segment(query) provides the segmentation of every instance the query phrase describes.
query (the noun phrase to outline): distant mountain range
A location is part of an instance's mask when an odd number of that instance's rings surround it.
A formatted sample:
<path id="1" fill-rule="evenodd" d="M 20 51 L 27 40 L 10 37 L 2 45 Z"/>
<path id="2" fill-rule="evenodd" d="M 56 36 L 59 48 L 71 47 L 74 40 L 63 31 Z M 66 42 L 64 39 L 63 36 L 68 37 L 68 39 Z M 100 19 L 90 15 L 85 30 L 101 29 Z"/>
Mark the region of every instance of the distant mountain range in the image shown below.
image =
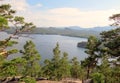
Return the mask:
<path id="1" fill-rule="evenodd" d="M 66 28 L 67 29 L 78 30 L 82 30 L 95 31 L 99 32 L 111 30 L 116 28 L 112 26 L 108 26 L 96 27 L 88 28 L 84 28 L 77 26 L 71 26 Z"/>
<path id="2" fill-rule="evenodd" d="M 32 32 L 24 32 L 25 35 L 25 33 L 30 34 L 41 34 L 56 35 L 62 35 L 67 36 L 78 37 L 82 37 L 87 38 L 91 35 L 98 37 L 100 37 L 100 35 L 99 35 L 102 31 L 106 31 L 116 28 L 111 26 L 98 27 L 88 28 L 84 28 L 77 26 L 71 26 L 69 27 L 39 27 L 35 28 Z M 15 29 L 14 28 L 12 28 L 10 29 L 5 31 L 9 33 L 14 33 Z"/>

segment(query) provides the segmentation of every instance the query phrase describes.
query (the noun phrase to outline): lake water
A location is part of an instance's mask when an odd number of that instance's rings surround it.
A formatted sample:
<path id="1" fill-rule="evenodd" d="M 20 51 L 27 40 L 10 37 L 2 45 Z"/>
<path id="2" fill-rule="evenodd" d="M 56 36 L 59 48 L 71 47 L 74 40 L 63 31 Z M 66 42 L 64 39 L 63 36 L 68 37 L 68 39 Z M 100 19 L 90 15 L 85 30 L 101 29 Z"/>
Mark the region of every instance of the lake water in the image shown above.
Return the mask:
<path id="1" fill-rule="evenodd" d="M 15 45 L 14 44 L 14 48 L 24 49 L 23 48 L 23 46 L 27 40 L 31 40 L 35 43 L 36 47 L 39 52 L 41 56 L 41 61 L 42 63 L 45 59 L 49 59 L 52 58 L 53 54 L 53 48 L 55 48 L 57 42 L 58 42 L 60 47 L 61 53 L 63 52 L 67 52 L 69 56 L 69 59 L 73 59 L 71 58 L 76 57 L 79 59 L 77 60 L 83 60 L 86 56 L 87 58 L 87 54 L 84 53 L 85 49 L 81 48 L 79 48 L 77 47 L 77 43 L 83 41 L 87 41 L 87 39 L 85 38 L 69 37 L 68 36 L 52 35 L 44 35 L 36 34 L 33 34 L 29 35 L 29 37 L 21 37 L 18 39 L 16 40 L 19 40 L 19 44 Z M 16 55 L 12 55 L 8 57 L 10 59 L 14 57 L 16 57 Z M 21 54 L 17 54 L 17 56 L 21 56 Z M 3 36 L 1 37 L 4 37 L 4 35 L 2 34 Z M 5 37 L 7 37 L 6 35 Z"/>

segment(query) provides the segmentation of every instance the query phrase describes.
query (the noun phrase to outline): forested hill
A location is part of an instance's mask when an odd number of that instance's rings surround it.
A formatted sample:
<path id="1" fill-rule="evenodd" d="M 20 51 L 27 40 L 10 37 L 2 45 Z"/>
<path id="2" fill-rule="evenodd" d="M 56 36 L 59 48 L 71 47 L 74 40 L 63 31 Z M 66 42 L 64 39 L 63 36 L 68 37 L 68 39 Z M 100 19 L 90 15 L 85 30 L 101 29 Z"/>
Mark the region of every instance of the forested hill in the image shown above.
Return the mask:
<path id="1" fill-rule="evenodd" d="M 47 27 L 49 28 L 42 27 L 44 28 L 38 27 L 34 29 L 33 30 L 32 32 L 28 32 L 26 33 L 33 34 L 42 34 L 57 35 L 62 35 L 66 36 L 79 37 L 87 38 L 91 35 L 94 36 L 99 37 L 99 33 L 103 31 L 106 31 L 114 28 L 109 26 L 101 27 L 87 28 L 81 28 L 77 26 L 73 26 L 69 27 L 56 27 L 58 28 L 54 27 Z M 11 33 L 15 32 L 14 31 L 13 27 L 12 29 L 6 30 L 6 32 Z"/>

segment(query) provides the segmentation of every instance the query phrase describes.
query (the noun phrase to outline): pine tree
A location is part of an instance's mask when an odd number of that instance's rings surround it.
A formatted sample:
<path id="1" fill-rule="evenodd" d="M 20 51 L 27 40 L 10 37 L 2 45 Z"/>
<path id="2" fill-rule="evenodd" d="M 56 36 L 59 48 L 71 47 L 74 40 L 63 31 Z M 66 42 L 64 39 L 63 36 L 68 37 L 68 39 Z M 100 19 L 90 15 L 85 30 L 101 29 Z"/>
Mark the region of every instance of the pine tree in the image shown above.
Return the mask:
<path id="1" fill-rule="evenodd" d="M 119 35 L 120 31 L 120 21 L 119 17 L 120 19 L 120 14 L 115 14 L 111 16 L 110 19 L 115 21 L 114 22 L 112 25 L 112 26 L 116 26 L 118 28 L 109 31 L 105 31 L 101 33 L 102 41 L 102 42 L 106 43 L 104 45 L 107 49 L 107 51 L 110 57 L 116 57 L 117 58 L 116 63 L 116 65 L 118 61 L 119 63 L 120 58 L 120 54 L 119 56 L 120 50 L 120 33 Z"/>
<path id="2" fill-rule="evenodd" d="M 15 50 L 17 49 L 10 50 L 10 52 L 5 49 L 9 46 L 13 46 L 12 45 L 17 43 L 13 41 L 11 41 L 14 37 L 16 35 L 21 34 L 19 33 L 29 31 L 34 28 L 36 27 L 31 23 L 29 23 L 25 22 L 23 17 L 15 16 L 16 11 L 10 8 L 12 7 L 8 4 L 2 4 L 4 5 L 0 5 L 0 31 L 3 31 L 12 27 L 9 26 L 9 24 L 13 24 L 14 28 L 15 28 L 13 34 L 11 35 L 7 38 L 3 40 L 0 40 L 0 55 L 5 56 L 5 59 L 9 54 L 9 53 L 13 52 L 12 53 L 16 52 L 15 53 L 17 52 Z"/>
<path id="3" fill-rule="evenodd" d="M 87 59 L 86 57 L 85 60 L 81 61 L 81 65 L 86 68 L 87 74 L 87 78 L 86 76 L 87 80 L 90 76 L 90 74 L 96 66 L 96 65 L 98 61 L 99 55 L 98 51 L 99 53 L 99 49 L 98 46 L 100 45 L 100 41 L 95 37 L 94 36 L 90 36 L 88 39 L 87 46 L 86 47 L 86 51 L 85 51 L 88 55 Z"/>
<path id="4" fill-rule="evenodd" d="M 35 44 L 31 41 L 27 41 L 25 45 L 24 46 L 24 51 L 20 51 L 23 53 L 23 57 L 21 58 L 25 59 L 26 62 L 24 68 L 23 72 L 23 76 L 26 76 L 24 77 L 28 76 L 33 77 L 37 77 L 40 71 L 40 55 L 37 50 L 36 51 Z"/>
<path id="5" fill-rule="evenodd" d="M 76 59 L 78 58 L 74 57 L 71 62 L 71 77 L 73 78 L 82 79 L 80 80 L 84 79 L 84 74 L 85 74 L 83 69 L 80 64 L 80 62 Z"/>
<path id="6" fill-rule="evenodd" d="M 68 54 L 65 52 L 64 51 L 62 58 L 60 60 L 60 69 L 61 75 L 61 79 L 64 78 L 70 77 L 70 64 L 68 58 Z"/>
<path id="7" fill-rule="evenodd" d="M 7 77 L 11 77 L 11 79 L 15 78 L 15 76 L 21 76 L 21 72 L 20 74 L 21 70 L 23 64 L 24 66 L 23 62 L 24 64 L 25 60 L 21 58 L 14 58 L 16 59 L 12 59 L 11 61 L 4 61 L 0 67 L 1 69 L 0 74 L 0 78 L 3 79 L 7 79 Z"/>
<path id="8" fill-rule="evenodd" d="M 11 78 L 17 76 L 15 75 L 20 75 L 17 73 L 19 73 L 18 71 L 20 67 L 17 67 L 22 64 L 23 60 L 22 62 L 22 59 L 17 58 L 9 61 L 6 60 L 9 55 L 15 53 L 19 51 L 16 49 L 12 49 L 8 50 L 6 49 L 10 46 L 14 46 L 13 45 L 18 43 L 16 41 L 12 41 L 13 38 L 22 32 L 31 30 L 31 29 L 35 27 L 32 23 L 27 23 L 25 22 L 23 17 L 15 16 L 16 11 L 11 9 L 11 6 L 8 4 L 2 4 L 4 5 L 0 5 L 0 31 L 3 31 L 12 27 L 9 26 L 9 24 L 13 24 L 14 28 L 14 30 L 13 34 L 11 34 L 8 38 L 1 40 L 0 41 L 0 58 L 4 60 L 1 60 L 0 63 L 0 79 L 6 78 L 5 79 L 10 76 Z"/>
<path id="9" fill-rule="evenodd" d="M 119 35 L 120 31 L 120 21 L 119 17 L 120 19 L 120 14 L 115 14 L 111 16 L 110 19 L 115 21 L 114 22 L 112 25 L 112 26 L 116 26 L 118 28 L 109 31 L 105 31 L 100 34 L 101 36 L 101 44 L 100 53 L 102 57 L 102 64 L 100 66 L 100 72 L 105 76 L 105 80 L 106 82 L 115 83 L 119 83 L 120 80 L 117 78 L 120 78 L 120 72 L 119 68 L 120 64 L 119 61 L 120 63 L 119 59 L 120 61 L 120 54 L 119 56 L 120 50 L 120 33 Z M 114 61 L 110 61 L 111 58 L 114 58 Z"/>
<path id="10" fill-rule="evenodd" d="M 60 76 L 60 71 L 59 73 L 60 65 L 60 56 L 61 52 L 59 48 L 59 44 L 57 43 L 55 48 L 53 50 L 54 55 L 51 61 L 52 61 L 51 64 L 52 62 L 53 71 L 52 69 L 53 79 L 58 80 L 59 80 Z"/>
<path id="11" fill-rule="evenodd" d="M 107 56 L 103 56 L 102 59 L 102 61 L 100 67 L 100 73 L 102 73 L 103 74 L 105 79 L 104 78 L 105 83 L 107 82 L 111 82 L 110 81 L 112 77 L 111 76 L 111 73 L 112 75 L 110 65 L 108 59 L 108 57 Z"/>
<path id="12" fill-rule="evenodd" d="M 42 76 L 47 78 L 48 79 L 52 79 L 52 70 L 53 70 L 51 61 L 47 59 L 44 61 L 44 65 L 45 64 L 42 68 Z"/>
<path id="13" fill-rule="evenodd" d="M 54 54 L 52 59 L 50 60 L 46 60 L 44 61 L 45 65 L 43 68 L 43 72 L 45 76 L 46 76 L 50 79 L 55 80 L 61 80 L 63 78 L 69 77 L 70 75 L 70 67 L 68 59 L 68 54 L 64 52 L 62 56 L 59 46 L 59 44 L 57 43 L 55 48 L 53 50 L 53 54 Z"/>

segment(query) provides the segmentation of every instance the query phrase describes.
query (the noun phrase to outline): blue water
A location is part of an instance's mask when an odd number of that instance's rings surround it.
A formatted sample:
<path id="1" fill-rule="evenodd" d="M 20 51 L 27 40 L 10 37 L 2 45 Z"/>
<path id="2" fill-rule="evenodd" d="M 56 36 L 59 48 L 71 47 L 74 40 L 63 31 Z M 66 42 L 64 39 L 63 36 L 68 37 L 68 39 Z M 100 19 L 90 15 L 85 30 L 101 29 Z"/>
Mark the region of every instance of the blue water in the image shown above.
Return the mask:
<path id="1" fill-rule="evenodd" d="M 26 37 L 18 37 L 20 38 L 15 40 L 19 41 L 19 44 L 15 45 L 14 46 L 13 48 L 23 49 L 23 47 L 25 43 L 27 40 L 31 40 L 35 43 L 36 47 L 39 52 L 41 56 L 41 62 L 42 62 L 46 59 L 51 59 L 53 55 L 53 48 L 55 48 L 57 42 L 58 42 L 60 47 L 61 52 L 61 56 L 63 52 L 67 52 L 69 56 L 69 59 L 72 59 L 73 57 L 77 57 L 79 61 L 85 59 L 83 58 L 87 57 L 87 53 L 86 55 L 84 51 L 86 50 L 83 48 L 79 48 L 77 47 L 77 43 L 83 41 L 87 41 L 87 39 L 86 38 L 70 37 L 66 36 L 54 35 L 44 35 L 36 34 L 32 34 Z M 20 54 L 16 54 L 18 55 L 11 55 L 7 58 L 10 59 L 17 57 L 22 55 Z M 3 36 L 2 37 L 4 38 L 4 35 L 2 34 Z M 24 36 L 26 36 L 25 34 Z M 7 37 L 6 35 L 5 37 Z"/>
<path id="2" fill-rule="evenodd" d="M 35 34 L 30 36 L 35 38 L 33 40 L 36 45 L 36 48 L 40 50 L 39 51 L 41 55 L 43 60 L 46 58 L 51 58 L 53 55 L 53 48 L 55 48 L 57 41 L 59 44 L 61 52 L 67 52 L 69 55 L 69 59 L 73 59 L 71 58 L 76 57 L 80 60 L 82 60 L 87 56 L 84 51 L 86 50 L 82 48 L 79 48 L 77 47 L 77 43 L 83 41 L 87 41 L 87 39 L 83 38 L 69 37 L 65 36 L 53 35 L 38 35 Z"/>

